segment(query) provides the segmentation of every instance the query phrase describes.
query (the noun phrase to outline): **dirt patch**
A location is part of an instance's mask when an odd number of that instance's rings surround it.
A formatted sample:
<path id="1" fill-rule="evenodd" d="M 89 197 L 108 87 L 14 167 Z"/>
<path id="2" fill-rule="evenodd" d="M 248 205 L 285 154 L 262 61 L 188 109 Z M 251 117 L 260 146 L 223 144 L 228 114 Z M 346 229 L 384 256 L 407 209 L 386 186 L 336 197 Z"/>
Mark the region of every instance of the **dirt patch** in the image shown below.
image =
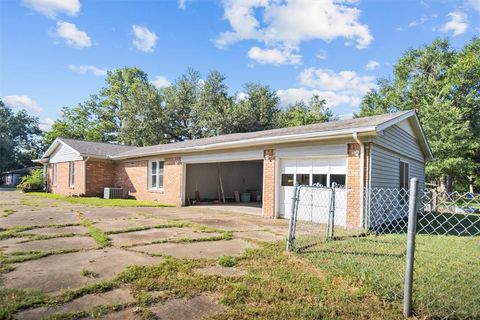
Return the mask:
<path id="1" fill-rule="evenodd" d="M 151 257 L 138 253 L 115 248 L 107 248 L 109 249 L 94 250 L 71 253 L 46 257 L 38 260 L 28 261 L 17 265 L 15 270 L 4 275 L 3 281 L 3 285 L 8 288 L 38 288 L 47 293 L 52 293 L 62 289 L 74 289 L 99 280 L 109 279 L 130 265 L 145 265 L 154 264 L 160 262 L 162 258 L 156 257 Z M 81 276 L 81 269 L 91 270 L 96 274 L 95 278 Z"/>
<path id="2" fill-rule="evenodd" d="M 220 236 L 220 233 L 212 233 L 200 232 L 187 228 L 166 228 L 162 229 L 153 229 L 141 231 L 123 233 L 110 235 L 110 238 L 115 246 L 127 246 L 139 244 L 145 244 L 150 243 L 156 241 L 160 241 L 165 240 L 165 241 L 185 238 L 192 239 L 198 239 L 211 237 L 216 236 Z"/>
<path id="3" fill-rule="evenodd" d="M 38 240 L 21 243 L 15 243 L 8 247 L 4 252 L 8 254 L 13 252 L 20 251 L 58 251 L 72 249 L 95 249 L 99 247 L 94 240 L 90 237 L 84 236 L 74 236 L 76 237 L 57 238 L 42 240 Z"/>
<path id="4" fill-rule="evenodd" d="M 116 305 L 134 302 L 133 297 L 127 289 L 120 288 L 104 293 L 86 295 L 60 306 L 48 307 L 42 307 L 20 312 L 16 316 L 17 319 L 42 319 L 53 314 L 93 310 L 94 307 L 102 305 Z"/>
<path id="5" fill-rule="evenodd" d="M 211 276 L 232 277 L 239 277 L 245 275 L 245 271 L 238 268 L 232 267 L 213 266 L 209 266 L 209 267 L 200 268 L 193 270 L 196 272 L 204 275 Z"/>
<path id="6" fill-rule="evenodd" d="M 240 239 L 232 239 L 234 240 L 211 241 L 205 242 L 183 243 L 168 243 L 156 244 L 134 247 L 131 250 L 153 254 L 159 254 L 172 256 L 178 258 L 182 258 L 199 259 L 204 258 L 211 259 L 215 259 L 223 255 L 239 255 L 246 249 L 255 247 L 255 245 Z"/>
<path id="7" fill-rule="evenodd" d="M 278 235 L 271 232 L 265 231 L 246 231 L 242 232 L 237 232 L 233 234 L 237 237 L 244 238 L 248 238 L 261 241 L 274 241 L 281 240 L 287 238 L 284 236 Z"/>
<path id="8" fill-rule="evenodd" d="M 165 320 L 192 320 L 201 319 L 205 317 L 210 316 L 223 310 L 223 307 L 215 302 L 209 296 L 201 295 L 189 299 L 185 298 L 168 300 L 165 303 L 157 305 L 151 308 L 152 312 L 160 319 Z"/>

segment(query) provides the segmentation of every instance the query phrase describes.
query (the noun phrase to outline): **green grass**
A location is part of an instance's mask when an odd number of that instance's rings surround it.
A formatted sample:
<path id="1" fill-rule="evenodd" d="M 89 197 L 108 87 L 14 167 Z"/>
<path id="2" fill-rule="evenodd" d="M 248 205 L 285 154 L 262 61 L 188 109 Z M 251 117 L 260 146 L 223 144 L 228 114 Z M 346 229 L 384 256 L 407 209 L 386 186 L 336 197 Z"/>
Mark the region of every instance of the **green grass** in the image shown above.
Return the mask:
<path id="1" fill-rule="evenodd" d="M 7 208 L 3 210 L 4 213 L 0 217 L 7 217 L 15 213 L 17 211 L 9 208 Z"/>
<path id="2" fill-rule="evenodd" d="M 222 256 L 218 258 L 218 263 L 220 266 L 227 267 L 234 267 L 237 263 L 237 258 L 232 256 Z"/>
<path id="3" fill-rule="evenodd" d="M 103 248 L 111 245 L 110 239 L 109 239 L 108 235 L 98 228 L 94 226 L 93 222 L 87 218 L 83 217 L 84 216 L 80 213 L 76 215 L 80 218 L 81 222 L 81 225 L 85 227 L 87 230 L 89 234 L 97 243 L 99 245 Z"/>
<path id="4" fill-rule="evenodd" d="M 49 297 L 44 294 L 39 290 L 14 289 L 0 288 L 0 319 L 8 320 L 13 319 L 13 314 L 17 311 L 28 308 L 44 304 L 49 300 Z"/>
<path id="5" fill-rule="evenodd" d="M 419 317 L 434 318 L 452 317 L 457 318 L 480 318 L 480 297 L 477 292 L 480 287 L 480 237 L 463 237 L 440 235 L 427 235 L 419 234 L 416 238 L 415 267 L 414 280 L 414 306 L 415 312 Z M 300 256 L 305 257 L 315 265 L 352 281 L 358 285 L 362 286 L 389 301 L 398 303 L 402 302 L 405 265 L 406 234 L 391 234 L 390 235 L 374 236 L 336 241 L 332 241 L 317 245 Z"/>
<path id="6" fill-rule="evenodd" d="M 164 204 L 154 201 L 143 201 L 131 199 L 105 199 L 94 197 L 69 197 L 55 194 L 39 192 L 32 192 L 27 194 L 32 196 L 42 197 L 59 200 L 71 203 L 78 204 L 82 204 L 100 207 L 173 207 L 170 205 Z"/>
<path id="7" fill-rule="evenodd" d="M 94 278 L 98 276 L 94 271 L 86 269 L 82 269 L 81 271 L 81 275 L 85 277 L 89 277 Z"/>

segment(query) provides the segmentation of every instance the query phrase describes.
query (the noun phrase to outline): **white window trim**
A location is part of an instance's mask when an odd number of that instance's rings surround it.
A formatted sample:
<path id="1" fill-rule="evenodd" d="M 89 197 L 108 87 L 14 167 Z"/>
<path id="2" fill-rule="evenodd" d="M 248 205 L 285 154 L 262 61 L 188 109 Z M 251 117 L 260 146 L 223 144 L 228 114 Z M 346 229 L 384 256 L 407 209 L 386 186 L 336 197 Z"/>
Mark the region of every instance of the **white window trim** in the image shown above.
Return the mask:
<path id="1" fill-rule="evenodd" d="M 55 186 L 57 185 L 57 163 L 53 163 L 52 166 L 52 185 Z"/>
<path id="2" fill-rule="evenodd" d="M 69 161 L 69 186 L 70 188 L 74 188 L 75 186 L 75 161 Z M 73 172 L 73 176 L 72 174 L 72 170 Z M 72 175 L 73 177 L 73 179 L 72 179 Z M 73 180 L 73 182 L 72 184 L 72 180 Z M 73 170 L 72 169 L 73 167 Z"/>
<path id="3" fill-rule="evenodd" d="M 152 163 L 155 162 L 163 162 L 164 166 L 163 167 L 163 171 L 165 167 L 165 163 L 163 158 L 158 158 L 160 159 L 155 159 L 149 160 L 148 164 L 147 173 L 148 178 L 147 179 L 147 190 L 150 191 L 163 192 L 164 190 L 164 179 L 162 179 L 163 183 L 162 187 L 151 187 L 151 173 Z M 157 167 L 157 186 L 159 181 L 158 176 L 159 176 L 158 169 L 158 164 Z M 165 177 L 164 172 L 162 174 L 163 178 Z"/>

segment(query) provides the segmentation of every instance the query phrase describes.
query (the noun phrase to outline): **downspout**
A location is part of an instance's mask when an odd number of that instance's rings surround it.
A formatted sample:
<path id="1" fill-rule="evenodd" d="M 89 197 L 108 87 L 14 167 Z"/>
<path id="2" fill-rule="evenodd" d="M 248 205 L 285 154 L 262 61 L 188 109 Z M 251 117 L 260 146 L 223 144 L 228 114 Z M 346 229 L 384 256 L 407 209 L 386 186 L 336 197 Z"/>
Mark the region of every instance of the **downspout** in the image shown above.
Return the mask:
<path id="1" fill-rule="evenodd" d="M 364 204 L 365 172 L 365 148 L 363 143 L 358 139 L 358 135 L 356 131 L 353 134 L 353 138 L 360 146 L 360 210 L 361 226 L 363 229 L 364 225 Z"/>
<path id="2" fill-rule="evenodd" d="M 84 169 L 83 167 L 84 174 L 84 178 L 83 176 L 84 180 L 83 182 L 84 184 L 84 196 L 88 195 L 87 194 L 87 165 L 86 165 L 88 160 L 90 159 L 89 155 L 88 157 L 86 157 L 83 164 L 84 164 Z"/>

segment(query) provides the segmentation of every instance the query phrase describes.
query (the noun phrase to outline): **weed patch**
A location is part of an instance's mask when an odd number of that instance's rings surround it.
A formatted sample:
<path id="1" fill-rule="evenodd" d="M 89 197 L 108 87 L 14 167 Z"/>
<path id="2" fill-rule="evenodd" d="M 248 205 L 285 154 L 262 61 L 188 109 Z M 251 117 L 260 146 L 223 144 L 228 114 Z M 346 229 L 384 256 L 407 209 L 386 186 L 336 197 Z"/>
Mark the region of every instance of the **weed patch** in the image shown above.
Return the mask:
<path id="1" fill-rule="evenodd" d="M 237 263 L 237 258 L 232 256 L 222 256 L 218 258 L 218 263 L 220 266 L 227 267 L 234 267 Z"/>
<path id="2" fill-rule="evenodd" d="M 77 213 L 77 215 L 80 219 L 81 221 L 81 225 L 85 227 L 90 235 L 97 243 L 99 245 L 103 248 L 104 247 L 110 246 L 110 240 L 107 235 L 103 231 L 98 228 L 94 226 L 93 222 L 87 218 L 84 217 L 81 213 Z"/>
<path id="3" fill-rule="evenodd" d="M 85 277 L 95 278 L 99 275 L 98 274 L 91 270 L 86 269 L 82 269 L 81 271 L 81 275 Z"/>
<path id="4" fill-rule="evenodd" d="M 4 212 L 3 215 L 0 217 L 7 217 L 15 213 L 17 211 L 9 208 L 7 208 L 2 211 Z"/>
<path id="5" fill-rule="evenodd" d="M 0 319 L 8 320 L 13 319 L 13 314 L 20 310 L 29 308 L 44 304 L 49 301 L 49 297 L 44 294 L 39 290 L 23 289 L 14 289 L 0 288 Z"/>

